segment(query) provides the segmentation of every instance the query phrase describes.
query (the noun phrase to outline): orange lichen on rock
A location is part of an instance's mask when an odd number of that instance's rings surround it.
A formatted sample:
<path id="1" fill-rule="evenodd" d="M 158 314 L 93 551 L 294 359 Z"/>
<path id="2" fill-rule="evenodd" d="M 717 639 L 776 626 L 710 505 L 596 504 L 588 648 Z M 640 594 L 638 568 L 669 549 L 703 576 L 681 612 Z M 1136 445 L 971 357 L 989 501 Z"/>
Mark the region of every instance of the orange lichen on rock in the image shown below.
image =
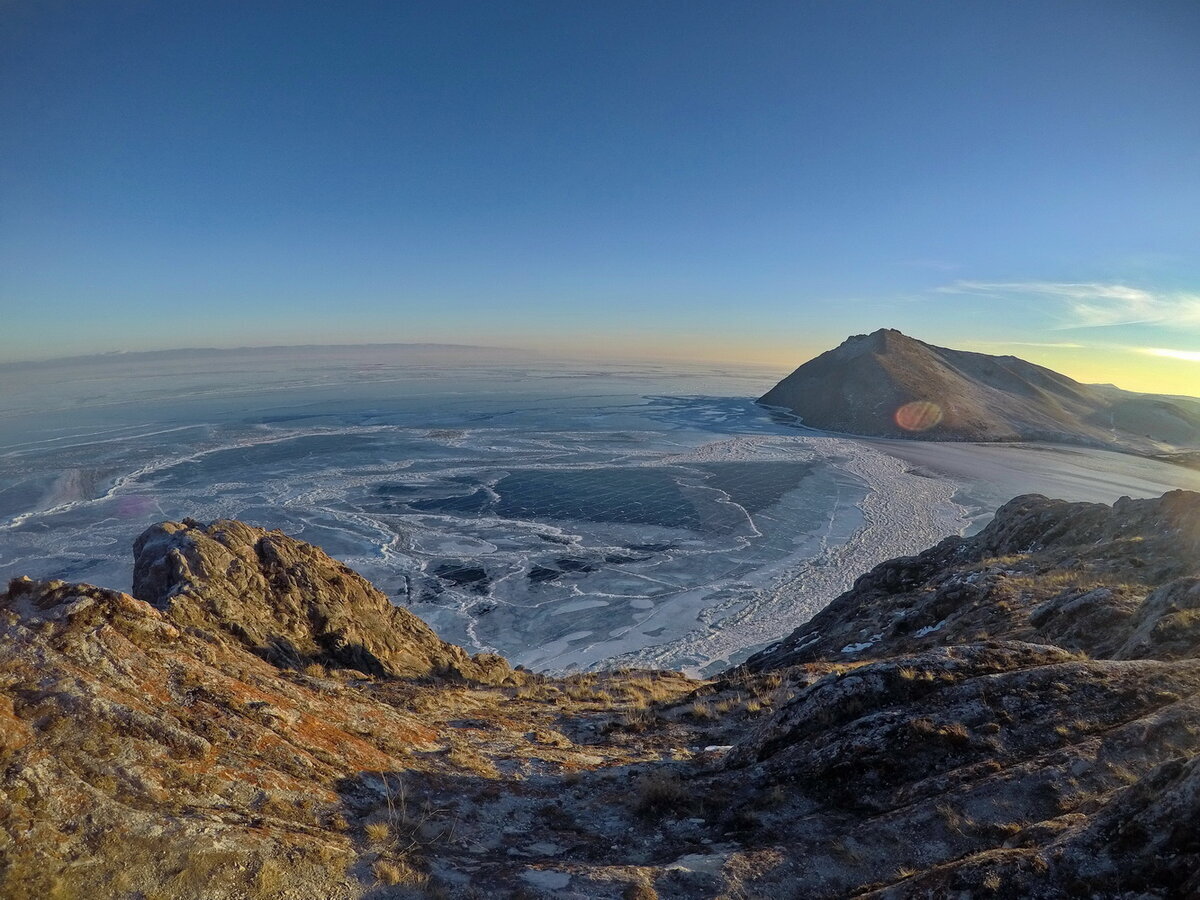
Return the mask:
<path id="1" fill-rule="evenodd" d="M 29 742 L 32 736 L 32 732 L 28 725 L 15 715 L 12 700 L 6 696 L 0 695 L 0 753 L 9 753 L 22 747 Z"/>

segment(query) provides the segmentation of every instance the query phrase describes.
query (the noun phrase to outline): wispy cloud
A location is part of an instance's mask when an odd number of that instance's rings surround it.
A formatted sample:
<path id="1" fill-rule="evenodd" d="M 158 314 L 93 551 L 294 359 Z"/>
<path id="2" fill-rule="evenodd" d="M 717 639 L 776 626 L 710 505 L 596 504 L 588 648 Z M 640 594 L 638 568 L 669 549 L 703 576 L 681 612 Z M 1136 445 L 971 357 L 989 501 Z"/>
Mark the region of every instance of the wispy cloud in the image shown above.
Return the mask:
<path id="1" fill-rule="evenodd" d="M 937 288 L 937 292 L 955 294 L 972 294 L 1012 299 L 1021 298 L 1048 300 L 1058 304 L 1064 323 L 1062 327 L 1102 327 L 1138 324 L 1153 324 L 1181 327 L 1200 327 L 1200 293 L 1173 292 L 1169 293 L 1155 292 L 1122 284 L 1035 282 L 992 282 L 958 281 L 953 284 Z"/>
<path id="2" fill-rule="evenodd" d="M 1088 345 L 1075 342 L 1048 342 L 1026 341 L 970 341 L 969 344 L 973 346 L 1000 347 L 1031 347 L 1061 349 L 1085 349 Z"/>
<path id="3" fill-rule="evenodd" d="M 1192 362 L 1196 362 L 1200 363 L 1200 351 L 1190 351 L 1165 348 L 1138 348 L 1138 352 L 1153 356 L 1169 358 Z"/>

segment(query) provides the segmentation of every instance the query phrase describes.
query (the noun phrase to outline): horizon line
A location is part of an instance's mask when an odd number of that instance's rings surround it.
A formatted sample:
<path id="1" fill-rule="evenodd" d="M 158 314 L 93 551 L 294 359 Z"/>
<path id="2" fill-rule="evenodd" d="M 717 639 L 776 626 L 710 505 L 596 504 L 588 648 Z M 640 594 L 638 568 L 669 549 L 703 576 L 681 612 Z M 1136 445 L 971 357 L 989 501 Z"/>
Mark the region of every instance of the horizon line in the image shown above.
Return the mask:
<path id="1" fill-rule="evenodd" d="M 241 352 L 306 349 L 412 348 L 423 348 L 447 350 L 487 350 L 508 353 L 541 353 L 534 348 L 491 345 L 446 343 L 440 342 L 372 342 L 350 343 L 308 343 L 241 345 L 233 347 L 201 346 L 186 346 L 159 348 L 143 350 L 113 350 L 94 353 L 34 358 L 21 360 L 0 360 L 0 368 L 34 364 L 113 361 L 176 354 L 237 353 Z"/>

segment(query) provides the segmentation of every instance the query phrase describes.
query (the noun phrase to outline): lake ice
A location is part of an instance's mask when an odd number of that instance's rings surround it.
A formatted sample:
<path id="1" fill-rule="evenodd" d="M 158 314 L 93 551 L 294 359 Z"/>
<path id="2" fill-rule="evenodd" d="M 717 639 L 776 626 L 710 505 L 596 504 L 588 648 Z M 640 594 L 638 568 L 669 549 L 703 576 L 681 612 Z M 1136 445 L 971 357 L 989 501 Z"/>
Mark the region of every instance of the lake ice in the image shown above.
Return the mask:
<path id="1" fill-rule="evenodd" d="M 1133 457 L 1075 448 L 866 441 L 808 431 L 752 403 L 784 373 L 752 368 L 584 365 L 480 351 L 376 347 L 231 352 L 0 367 L 0 577 L 55 577 L 129 590 L 132 540 L 148 525 L 161 519 L 234 517 L 312 541 L 360 572 L 451 640 L 544 671 L 633 663 L 713 672 L 798 627 L 875 563 L 980 526 L 1001 502 L 1027 490 L 1086 501 L 1155 495 L 1176 486 L 1200 490 L 1200 473 Z"/>

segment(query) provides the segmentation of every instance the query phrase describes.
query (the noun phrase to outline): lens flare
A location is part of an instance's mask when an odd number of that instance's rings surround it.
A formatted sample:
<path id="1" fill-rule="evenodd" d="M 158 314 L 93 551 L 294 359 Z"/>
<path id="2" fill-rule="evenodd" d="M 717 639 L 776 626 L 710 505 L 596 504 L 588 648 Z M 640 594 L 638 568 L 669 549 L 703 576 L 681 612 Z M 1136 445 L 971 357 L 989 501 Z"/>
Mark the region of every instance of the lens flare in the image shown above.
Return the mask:
<path id="1" fill-rule="evenodd" d="M 939 424 L 943 417 L 943 411 L 939 405 L 930 401 L 914 401 L 901 406 L 896 412 L 894 418 L 897 425 L 906 431 L 915 432 L 925 431 Z"/>
<path id="2" fill-rule="evenodd" d="M 157 507 L 153 498 L 143 495 L 127 495 L 120 498 L 117 505 L 118 515 L 127 518 L 138 518 L 145 515 Z"/>

